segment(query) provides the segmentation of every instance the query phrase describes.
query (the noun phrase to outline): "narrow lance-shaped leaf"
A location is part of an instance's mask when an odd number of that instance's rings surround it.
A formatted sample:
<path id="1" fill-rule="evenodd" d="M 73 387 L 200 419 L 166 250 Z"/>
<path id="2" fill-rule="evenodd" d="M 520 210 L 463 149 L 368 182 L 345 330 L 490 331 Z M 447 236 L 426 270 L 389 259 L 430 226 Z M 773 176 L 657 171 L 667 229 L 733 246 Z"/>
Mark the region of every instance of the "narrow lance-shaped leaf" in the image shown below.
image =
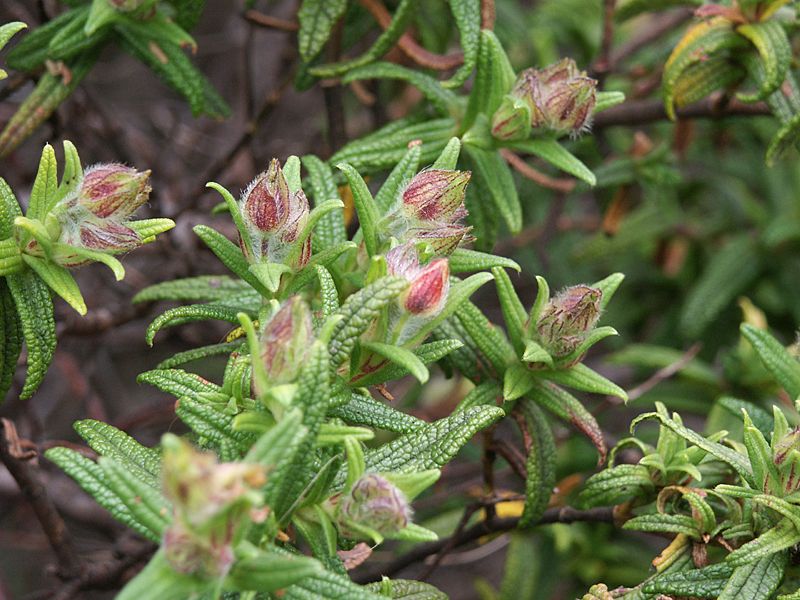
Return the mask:
<path id="1" fill-rule="evenodd" d="M 526 467 L 525 500 L 524 510 L 520 520 L 520 528 L 533 524 L 541 517 L 548 505 L 556 480 L 555 463 L 556 449 L 552 431 L 544 415 L 537 405 L 528 399 L 524 399 L 518 406 L 523 416 L 527 433 L 530 438 L 530 446 L 526 448 L 527 454 Z"/>
<path id="2" fill-rule="evenodd" d="M 761 360 L 780 385 L 785 389 L 792 399 L 797 400 L 800 396 L 800 363 L 767 331 L 744 322 L 740 328 L 742 335 L 749 341 Z"/>

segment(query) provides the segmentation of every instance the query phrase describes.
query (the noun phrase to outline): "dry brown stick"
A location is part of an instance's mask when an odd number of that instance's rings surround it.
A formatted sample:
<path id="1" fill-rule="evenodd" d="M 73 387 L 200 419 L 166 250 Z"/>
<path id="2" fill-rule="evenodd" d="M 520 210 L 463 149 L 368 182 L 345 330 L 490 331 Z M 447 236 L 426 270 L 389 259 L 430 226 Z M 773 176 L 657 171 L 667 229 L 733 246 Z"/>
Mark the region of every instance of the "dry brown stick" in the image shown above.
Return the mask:
<path id="1" fill-rule="evenodd" d="M 481 0 L 481 28 L 487 30 L 493 30 L 496 18 L 495 0 Z"/>
<path id="2" fill-rule="evenodd" d="M 596 78 L 602 83 L 612 67 L 611 58 L 614 30 L 614 13 L 616 4 L 616 0 L 603 0 L 604 8 L 603 31 L 599 55 L 592 66 L 591 70 Z"/>
<path id="3" fill-rule="evenodd" d="M 58 575 L 64 579 L 71 579 L 80 576 L 81 567 L 70 535 L 52 500 L 43 486 L 29 460 L 24 460 L 13 449 L 17 441 L 16 429 L 10 420 L 2 418 L 2 430 L 0 430 L 0 459 L 17 483 L 23 495 L 31 506 L 43 530 L 58 561 Z"/>
<path id="4" fill-rule="evenodd" d="M 300 25 L 296 22 L 264 14 L 257 10 L 252 9 L 246 11 L 244 15 L 245 19 L 251 23 L 266 28 L 288 32 L 297 32 Z"/>
<path id="5" fill-rule="evenodd" d="M 692 345 L 679 359 L 655 372 L 651 377 L 628 392 L 628 400 L 631 401 L 639 398 L 654 388 L 658 384 L 674 375 L 689 364 L 701 350 L 702 344 L 698 342 Z"/>
<path id="6" fill-rule="evenodd" d="M 419 45 L 409 33 L 404 33 L 400 38 L 397 45 L 411 60 L 421 66 L 437 70 L 450 70 L 463 64 L 464 58 L 461 52 L 445 55 L 433 53 Z M 387 29 L 391 22 L 392 16 L 380 0 L 360 0 L 360 4 L 373 16 L 382 29 Z"/>
<path id="7" fill-rule="evenodd" d="M 621 62 L 665 35 L 673 31 L 684 22 L 692 18 L 694 11 L 690 8 L 681 8 L 652 20 L 652 24 L 643 28 L 639 33 L 635 34 L 609 55 L 609 68 L 613 71 Z"/>
<path id="8" fill-rule="evenodd" d="M 645 100 L 643 101 L 628 101 L 600 113 L 595 117 L 593 128 L 598 129 L 613 126 L 629 126 L 646 124 L 668 119 L 662 100 Z M 754 116 L 769 115 L 770 111 L 766 104 L 762 102 L 747 104 L 734 99 L 721 107 L 717 98 L 712 97 L 676 110 L 678 118 L 696 119 L 703 118 L 717 119 L 735 116 Z"/>
<path id="9" fill-rule="evenodd" d="M 500 152 L 504 159 L 518 172 L 524 177 L 533 181 L 543 187 L 563 193 L 568 193 L 572 191 L 576 185 L 576 181 L 571 179 L 565 179 L 553 178 L 543 173 L 531 166 L 523 159 L 513 151 L 507 148 L 501 148 Z"/>
<path id="10" fill-rule="evenodd" d="M 488 534 L 506 532 L 517 528 L 519 521 L 518 517 L 483 520 L 455 537 L 455 543 L 449 537 L 437 541 L 419 545 L 411 551 L 399 557 L 386 566 L 377 568 L 372 571 L 357 574 L 353 579 L 359 583 L 379 581 L 383 575 L 390 576 L 411 565 L 423 560 L 447 547 L 455 548 L 470 543 Z M 557 523 L 590 522 L 597 522 L 614 523 L 613 507 L 603 507 L 584 510 L 579 510 L 569 507 L 547 509 L 542 517 L 535 525 L 541 525 Z"/>

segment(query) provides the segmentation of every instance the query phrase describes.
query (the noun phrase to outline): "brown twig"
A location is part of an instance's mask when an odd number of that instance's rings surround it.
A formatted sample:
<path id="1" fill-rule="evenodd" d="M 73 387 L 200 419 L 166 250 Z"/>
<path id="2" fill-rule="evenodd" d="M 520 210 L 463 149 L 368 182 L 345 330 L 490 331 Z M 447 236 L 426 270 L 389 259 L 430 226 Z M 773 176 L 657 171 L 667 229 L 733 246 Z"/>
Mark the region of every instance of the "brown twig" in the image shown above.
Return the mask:
<path id="1" fill-rule="evenodd" d="M 523 159 L 513 151 L 507 148 L 501 148 L 500 153 L 505 160 L 519 173 L 524 177 L 531 180 L 545 188 L 554 190 L 563 193 L 568 193 L 572 191 L 576 185 L 576 181 L 569 179 L 563 179 L 553 178 L 539 171 L 530 165 Z"/>
<path id="2" fill-rule="evenodd" d="M 16 429 L 11 421 L 2 418 L 2 431 L 0 431 L 0 459 L 19 486 L 21 492 L 31 506 L 43 530 L 58 561 L 58 575 L 64 579 L 71 579 L 80 576 L 81 568 L 71 537 L 62 519 L 28 459 L 13 451 L 13 440 L 17 438 Z"/>
<path id="3" fill-rule="evenodd" d="M 464 531 L 455 537 L 455 543 L 449 537 L 437 541 L 419 545 L 411 551 L 399 557 L 386 566 L 377 568 L 371 571 L 357 574 L 354 578 L 357 582 L 362 583 L 380 580 L 383 575 L 391 576 L 405 568 L 443 550 L 446 547 L 455 548 L 469 543 L 489 534 L 506 532 L 517 528 L 519 521 L 519 517 L 510 517 L 482 521 Z M 579 510 L 569 507 L 549 508 L 534 526 L 557 523 L 590 522 L 614 523 L 614 518 L 613 508 L 603 507 L 586 510 Z"/>
<path id="4" fill-rule="evenodd" d="M 593 128 L 598 129 L 614 126 L 626 126 L 641 125 L 664 120 L 667 116 L 662 100 L 646 100 L 644 101 L 628 101 L 602 112 L 595 117 Z M 712 97 L 696 103 L 676 110 L 677 118 L 696 119 L 708 118 L 715 119 L 738 116 L 755 116 L 770 115 L 769 109 L 766 104 L 762 102 L 747 104 L 734 99 L 722 106 L 716 98 Z"/>
<path id="5" fill-rule="evenodd" d="M 405 55 L 420 66 L 437 70 L 450 70 L 463 64 L 464 58 L 461 52 L 445 55 L 432 53 L 417 43 L 409 33 L 404 33 L 400 38 L 397 45 Z M 382 29 L 387 29 L 391 22 L 392 16 L 380 0 L 360 0 L 360 4 L 370 13 Z"/>
<path id="6" fill-rule="evenodd" d="M 250 9 L 245 12 L 244 17 L 247 21 L 255 25 L 266 28 L 287 32 L 296 32 L 299 28 L 299 23 L 265 14 L 255 9 Z"/>
<path id="7" fill-rule="evenodd" d="M 651 390 L 657 385 L 663 381 L 671 377 L 688 365 L 695 357 L 702 348 L 702 344 L 698 342 L 692 345 L 679 359 L 655 372 L 651 377 L 628 392 L 628 400 L 631 401 L 639 398 Z"/>
<path id="8" fill-rule="evenodd" d="M 664 35 L 673 31 L 682 24 L 692 18 L 694 11 L 690 8 L 681 8 L 652 20 L 650 25 L 644 27 L 610 54 L 609 61 L 609 69 L 613 71 L 620 63 L 640 50 L 649 46 Z"/>
<path id="9" fill-rule="evenodd" d="M 611 60 L 611 56 L 614 32 L 614 13 L 616 4 L 616 0 L 603 0 L 604 8 L 603 31 L 601 42 L 600 52 L 591 69 L 594 77 L 597 78 L 601 85 L 604 80 L 606 75 L 610 72 L 612 64 Z"/>
<path id="10" fill-rule="evenodd" d="M 496 9 L 494 0 L 481 0 L 481 28 L 485 30 L 493 30 L 496 18 Z"/>

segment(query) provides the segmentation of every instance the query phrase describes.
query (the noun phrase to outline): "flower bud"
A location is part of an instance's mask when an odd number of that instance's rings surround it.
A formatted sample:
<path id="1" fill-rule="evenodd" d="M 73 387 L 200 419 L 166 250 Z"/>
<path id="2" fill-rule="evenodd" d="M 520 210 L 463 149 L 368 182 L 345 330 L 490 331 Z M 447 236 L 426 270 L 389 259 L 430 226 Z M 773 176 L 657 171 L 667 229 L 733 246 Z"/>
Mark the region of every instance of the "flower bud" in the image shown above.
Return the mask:
<path id="1" fill-rule="evenodd" d="M 295 380 L 303 368 L 307 354 L 314 340 L 314 332 L 311 312 L 306 302 L 298 296 L 291 296 L 267 324 L 262 336 L 262 358 L 269 380 L 276 384 L 290 383 Z"/>
<path id="2" fill-rule="evenodd" d="M 211 453 L 197 451 L 190 444 L 171 434 L 163 437 L 164 455 L 161 475 L 164 494 L 172 503 L 176 515 L 190 530 L 199 534 L 219 529 L 220 521 L 224 523 L 231 514 L 260 502 L 261 498 L 257 491 L 266 481 L 265 469 L 259 465 L 240 463 L 219 463 L 216 456 Z"/>
<path id="3" fill-rule="evenodd" d="M 412 512 L 408 502 L 403 493 L 395 486 L 382 476 L 374 473 L 363 475 L 353 486 L 349 493 L 342 496 L 339 502 L 339 522 L 343 535 L 350 537 L 361 537 L 352 525 L 360 525 L 373 530 L 382 535 L 390 535 L 398 532 L 406 527 L 410 521 Z"/>
<path id="4" fill-rule="evenodd" d="M 424 317 L 432 317 L 439 313 L 444 306 L 449 289 L 449 262 L 443 258 L 435 259 L 426 265 L 420 266 L 416 247 L 409 243 L 392 249 L 386 256 L 387 265 L 389 274 L 405 277 L 410 283 L 410 287 L 400 296 L 400 303 L 404 310 L 413 315 Z"/>
<path id="5" fill-rule="evenodd" d="M 409 230 L 409 234 L 415 239 L 429 244 L 437 255 L 448 256 L 456 250 L 461 243 L 470 241 L 475 238 L 468 235 L 473 227 L 457 224 L 443 224 L 434 228 L 413 228 Z"/>
<path id="6" fill-rule="evenodd" d="M 201 536 L 187 529 L 181 521 L 175 521 L 165 530 L 162 542 L 166 560 L 177 572 L 206 579 L 217 579 L 226 575 L 230 570 L 235 560 L 231 536 L 221 535 L 216 535 L 209 539 L 207 536 Z"/>
<path id="7" fill-rule="evenodd" d="M 150 170 L 140 172 L 120 164 L 112 163 L 96 165 L 87 169 L 78 189 L 76 202 L 100 219 L 113 218 L 121 220 L 128 217 L 147 201 L 151 189 L 149 182 Z"/>
<path id="8" fill-rule="evenodd" d="M 267 171 L 259 175 L 248 187 L 242 195 L 240 206 L 252 243 L 252 248 L 242 247 L 243 252 L 253 262 L 264 260 L 271 262 L 283 262 L 298 243 L 303 245 L 298 254 L 297 264 L 290 265 L 296 269 L 306 265 L 310 257 L 310 237 L 303 240 L 298 239 L 307 221 L 309 213 L 309 204 L 303 190 L 291 191 L 278 160 L 273 158 Z"/>
<path id="9" fill-rule="evenodd" d="M 549 301 L 542 311 L 537 324 L 537 331 L 543 344 L 554 357 L 563 357 L 574 351 L 596 324 L 600 315 L 600 304 L 602 297 L 602 290 L 583 285 L 579 285 L 568 288 Z"/>
<path id="10" fill-rule="evenodd" d="M 782 486 L 787 494 L 791 493 L 800 489 L 800 426 L 791 430 L 775 444 L 773 455 L 773 461 L 779 472 Z"/>
<path id="11" fill-rule="evenodd" d="M 560 133 L 568 133 L 576 135 L 585 131 L 590 127 L 596 100 L 596 81 L 586 76 L 585 72 L 580 71 L 572 59 L 566 58 L 543 69 L 527 69 L 520 74 L 514 86 L 493 117 L 492 134 L 499 139 L 520 139 L 525 137 L 524 128 L 519 122 L 522 111 L 519 107 L 523 105 L 527 107 L 531 128 L 544 128 Z"/>
<path id="12" fill-rule="evenodd" d="M 420 221 L 438 221 L 445 220 L 452 216 L 463 204 L 466 188 L 471 177 L 471 172 L 439 169 L 431 169 L 422 172 L 414 177 L 403 192 L 402 197 L 404 211 L 411 217 Z"/>
<path id="13" fill-rule="evenodd" d="M 494 138 L 505 141 L 520 140 L 525 139 L 530 135 L 532 118 L 531 105 L 520 99 L 507 94 L 504 98 L 500 106 L 493 116 L 491 133 Z"/>

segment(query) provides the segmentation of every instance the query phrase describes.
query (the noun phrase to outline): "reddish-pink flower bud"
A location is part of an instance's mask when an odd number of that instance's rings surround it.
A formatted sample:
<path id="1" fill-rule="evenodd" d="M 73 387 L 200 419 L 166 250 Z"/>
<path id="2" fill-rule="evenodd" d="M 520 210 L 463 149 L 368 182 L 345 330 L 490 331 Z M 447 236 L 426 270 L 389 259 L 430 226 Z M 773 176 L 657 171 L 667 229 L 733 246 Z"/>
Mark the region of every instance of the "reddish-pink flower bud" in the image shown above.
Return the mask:
<path id="1" fill-rule="evenodd" d="M 278 159 L 273 159 L 267 171 L 262 173 L 253 180 L 243 194 L 243 211 L 246 221 L 258 231 L 265 233 L 272 233 L 282 226 L 288 218 L 289 214 L 290 192 Z"/>
<path id="2" fill-rule="evenodd" d="M 298 296 L 291 296 L 266 325 L 262 337 L 262 360 L 271 382 L 276 384 L 289 383 L 295 380 L 302 369 L 314 339 L 313 323 L 310 309 L 305 301 Z"/>
<path id="3" fill-rule="evenodd" d="M 420 267 L 416 248 L 411 242 L 391 250 L 386 256 L 388 270 L 390 274 L 404 277 L 410 282 L 410 286 L 400 298 L 400 305 L 411 315 L 431 317 L 439 313 L 442 309 L 446 300 L 449 289 L 449 264 L 447 259 L 443 258 L 435 259 L 426 265 Z"/>
<path id="4" fill-rule="evenodd" d="M 151 189 L 149 182 L 150 170 L 140 172 L 120 164 L 111 163 L 109 164 L 98 164 L 87 169 L 77 191 L 77 204 L 85 208 L 95 216 L 102 219 L 113 218 L 120 220 L 127 218 L 148 200 Z"/>
<path id="5" fill-rule="evenodd" d="M 252 242 L 252 248 L 242 247 L 244 253 L 253 263 L 263 259 L 272 262 L 284 262 L 298 243 L 302 244 L 293 268 L 300 268 L 306 265 L 310 257 L 310 238 L 299 240 L 309 214 L 309 203 L 302 189 L 292 192 L 277 159 L 273 159 L 267 171 L 258 176 L 246 189 L 240 201 L 241 210 Z"/>
<path id="6" fill-rule="evenodd" d="M 413 218 L 422 221 L 439 221 L 449 219 L 463 204 L 465 194 L 471 175 L 470 171 L 462 171 L 434 169 L 421 172 L 414 177 L 403 192 L 402 197 L 403 206 L 406 213 Z"/>
<path id="7" fill-rule="evenodd" d="M 600 305 L 602 297 L 602 290 L 584 285 L 576 285 L 568 288 L 549 301 L 543 310 L 537 323 L 537 331 L 544 346 L 556 357 L 566 356 L 578 347 L 580 343 L 595 326 L 600 316 Z"/>

